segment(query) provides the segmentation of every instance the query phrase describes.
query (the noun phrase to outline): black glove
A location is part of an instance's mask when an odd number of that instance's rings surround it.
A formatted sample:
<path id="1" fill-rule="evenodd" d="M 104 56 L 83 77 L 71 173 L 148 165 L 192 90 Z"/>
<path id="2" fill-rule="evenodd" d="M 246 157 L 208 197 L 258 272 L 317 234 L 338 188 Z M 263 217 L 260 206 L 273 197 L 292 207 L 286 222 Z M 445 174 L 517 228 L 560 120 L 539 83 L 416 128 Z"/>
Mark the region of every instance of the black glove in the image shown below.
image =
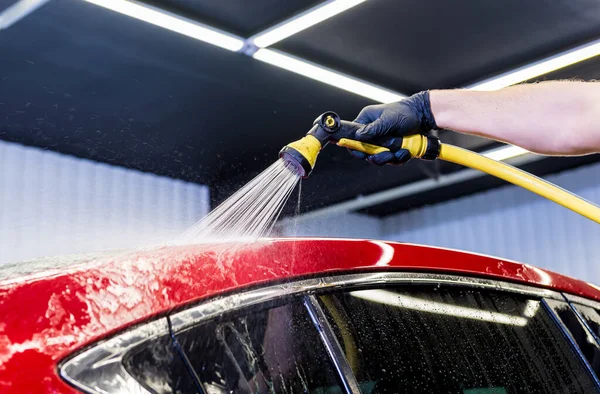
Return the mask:
<path id="1" fill-rule="evenodd" d="M 348 149 L 349 153 L 355 158 L 360 159 L 365 159 L 371 163 L 380 166 L 387 164 L 394 165 L 402 165 L 411 159 L 411 155 L 409 151 L 405 149 L 400 149 L 394 152 L 388 151 L 372 155 L 368 155 L 362 152 L 350 149 Z M 370 142 L 379 146 L 389 147 L 394 144 L 394 143 L 397 138 L 388 138 L 385 140 L 370 140 Z"/>
<path id="2" fill-rule="evenodd" d="M 430 108 L 429 91 L 423 91 L 401 101 L 395 103 L 366 106 L 359 114 L 354 122 L 366 125 L 355 133 L 357 140 L 368 142 L 382 146 L 390 146 L 395 138 L 416 134 L 425 134 L 432 130 L 438 128 Z M 402 149 L 394 153 L 384 152 L 370 156 L 358 151 L 350 151 L 353 157 L 365 159 L 376 165 L 393 164 L 403 164 L 411 158 L 407 150 Z"/>

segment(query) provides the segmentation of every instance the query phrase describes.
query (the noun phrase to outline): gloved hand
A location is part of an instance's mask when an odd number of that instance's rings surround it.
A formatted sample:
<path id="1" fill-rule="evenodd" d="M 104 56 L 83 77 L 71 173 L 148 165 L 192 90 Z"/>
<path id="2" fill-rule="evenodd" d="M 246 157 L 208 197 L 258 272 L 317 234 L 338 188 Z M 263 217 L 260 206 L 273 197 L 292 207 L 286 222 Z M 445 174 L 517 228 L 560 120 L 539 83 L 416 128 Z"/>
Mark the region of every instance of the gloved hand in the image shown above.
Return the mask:
<path id="1" fill-rule="evenodd" d="M 366 106 L 359 114 L 354 122 L 366 125 L 356 132 L 356 139 L 382 146 L 388 146 L 393 144 L 394 138 L 415 134 L 425 134 L 438 127 L 431 111 L 429 96 L 429 91 L 423 91 L 401 101 L 395 103 Z M 362 152 L 349 150 L 353 157 L 365 159 L 376 165 L 393 164 L 397 165 L 406 163 L 410 158 L 410 153 L 404 148 L 394 153 L 390 152 L 384 152 L 369 156 Z"/>

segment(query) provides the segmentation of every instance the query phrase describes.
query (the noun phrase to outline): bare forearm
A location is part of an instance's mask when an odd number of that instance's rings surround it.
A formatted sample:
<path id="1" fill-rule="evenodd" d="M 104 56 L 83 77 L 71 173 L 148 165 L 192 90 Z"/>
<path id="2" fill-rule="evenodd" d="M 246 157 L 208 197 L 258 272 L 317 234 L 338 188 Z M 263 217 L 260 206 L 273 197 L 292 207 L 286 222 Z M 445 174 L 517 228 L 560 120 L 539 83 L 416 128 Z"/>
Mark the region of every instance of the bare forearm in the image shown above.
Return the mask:
<path id="1" fill-rule="evenodd" d="M 556 155 L 574 155 L 600 152 L 600 83 L 572 82 L 547 82 L 538 84 L 520 85 L 490 92 L 484 92 L 464 90 L 434 90 L 430 92 L 431 107 L 438 127 L 490 138 L 510 143 L 538 153 Z"/>

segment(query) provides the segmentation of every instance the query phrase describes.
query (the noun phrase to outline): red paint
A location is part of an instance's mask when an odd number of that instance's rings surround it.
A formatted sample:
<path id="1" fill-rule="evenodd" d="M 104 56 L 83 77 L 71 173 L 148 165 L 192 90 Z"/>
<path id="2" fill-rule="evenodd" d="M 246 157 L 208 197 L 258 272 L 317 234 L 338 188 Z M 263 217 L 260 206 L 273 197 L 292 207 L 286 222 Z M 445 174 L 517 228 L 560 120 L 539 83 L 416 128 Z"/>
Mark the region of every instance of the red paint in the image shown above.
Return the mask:
<path id="1" fill-rule="evenodd" d="M 214 295 L 265 282 L 315 274 L 370 270 L 426 271 L 473 275 L 525 283 L 600 300 L 600 291 L 584 282 L 522 264 L 479 255 L 413 245 L 354 240 L 300 239 L 296 240 L 268 240 L 247 244 L 223 244 L 165 247 L 153 250 L 132 252 L 109 258 L 103 258 L 53 272 L 39 273 L 14 280 L 0 280 L 0 392 L 31 393 L 72 393 L 77 392 L 61 380 L 56 371 L 59 361 L 84 346 L 141 321 Z"/>

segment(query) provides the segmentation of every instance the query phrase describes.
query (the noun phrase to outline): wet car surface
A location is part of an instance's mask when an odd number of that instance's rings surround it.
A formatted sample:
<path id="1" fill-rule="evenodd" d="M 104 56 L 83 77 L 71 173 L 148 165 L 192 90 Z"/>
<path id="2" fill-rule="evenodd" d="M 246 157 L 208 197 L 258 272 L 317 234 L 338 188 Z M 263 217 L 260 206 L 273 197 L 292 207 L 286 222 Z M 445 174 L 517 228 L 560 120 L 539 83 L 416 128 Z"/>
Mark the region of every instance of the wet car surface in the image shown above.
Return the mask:
<path id="1" fill-rule="evenodd" d="M 427 392 L 478 393 L 559 392 L 597 392 L 600 369 L 598 340 L 600 293 L 596 286 L 531 266 L 490 257 L 416 245 L 360 240 L 314 239 L 267 239 L 249 243 L 223 243 L 175 246 L 91 256 L 64 261 L 36 262 L 16 273 L 14 265 L 0 270 L 0 391 L 26 393 L 56 392 L 245 393 L 263 392 L 366 393 Z"/>

